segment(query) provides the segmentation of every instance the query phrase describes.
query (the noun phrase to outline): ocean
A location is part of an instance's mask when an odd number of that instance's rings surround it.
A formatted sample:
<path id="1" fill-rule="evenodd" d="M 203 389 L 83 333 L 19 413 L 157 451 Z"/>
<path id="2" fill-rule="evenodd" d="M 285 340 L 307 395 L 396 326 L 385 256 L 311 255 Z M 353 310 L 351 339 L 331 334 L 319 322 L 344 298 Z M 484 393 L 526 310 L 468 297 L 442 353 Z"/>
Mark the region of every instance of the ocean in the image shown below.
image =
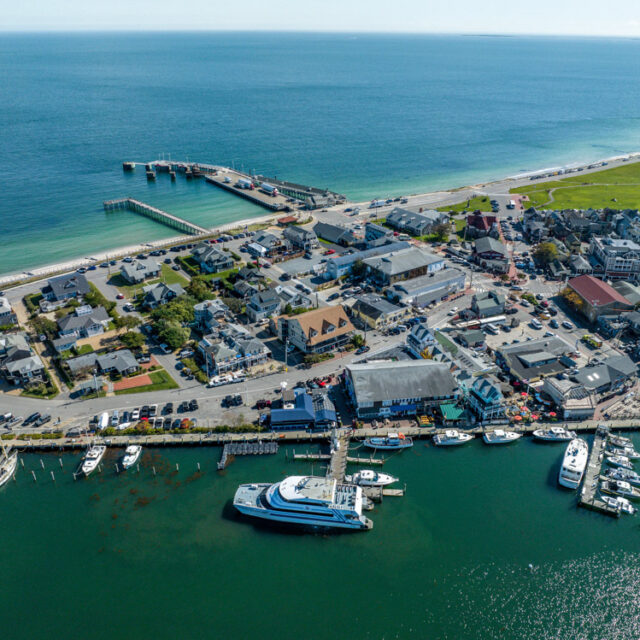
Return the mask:
<path id="1" fill-rule="evenodd" d="M 141 170 L 132 175 L 122 174 L 122 160 L 145 161 L 166 157 L 229 165 L 338 191 L 359 200 L 455 187 L 565 163 L 594 160 L 637 150 L 640 40 L 627 39 L 254 33 L 71 34 L 0 34 L 0 151 L 1 163 L 0 232 L 3 238 L 0 273 L 14 272 L 176 234 L 172 230 L 129 212 L 104 213 L 103 200 L 131 195 L 207 227 L 263 214 L 264 210 L 198 181 L 171 183 L 165 175 L 148 184 Z"/>

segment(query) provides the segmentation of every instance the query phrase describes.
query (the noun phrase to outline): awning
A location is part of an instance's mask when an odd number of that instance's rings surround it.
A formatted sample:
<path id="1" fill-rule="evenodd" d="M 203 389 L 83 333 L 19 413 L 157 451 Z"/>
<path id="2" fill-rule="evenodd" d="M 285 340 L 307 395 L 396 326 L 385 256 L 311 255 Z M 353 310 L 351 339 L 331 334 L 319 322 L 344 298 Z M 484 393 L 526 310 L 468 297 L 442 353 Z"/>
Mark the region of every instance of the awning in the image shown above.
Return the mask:
<path id="1" fill-rule="evenodd" d="M 440 410 L 444 419 L 447 420 L 453 421 L 461 419 L 461 418 L 465 410 L 460 408 L 453 404 L 449 403 L 440 405 Z"/>

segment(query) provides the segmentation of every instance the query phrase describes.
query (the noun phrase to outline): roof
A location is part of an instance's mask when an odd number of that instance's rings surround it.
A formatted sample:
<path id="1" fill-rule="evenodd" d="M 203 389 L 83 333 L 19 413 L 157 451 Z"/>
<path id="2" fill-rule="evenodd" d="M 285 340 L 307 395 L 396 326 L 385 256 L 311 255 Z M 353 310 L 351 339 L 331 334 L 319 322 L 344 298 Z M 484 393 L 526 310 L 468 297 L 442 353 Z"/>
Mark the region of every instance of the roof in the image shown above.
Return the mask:
<path id="1" fill-rule="evenodd" d="M 384 256 L 378 256 L 364 259 L 364 263 L 372 269 L 391 277 L 397 275 L 444 261 L 443 257 L 425 251 L 418 247 L 413 246 L 401 250 L 392 252 Z"/>
<path id="2" fill-rule="evenodd" d="M 90 287 L 88 282 L 83 274 L 73 273 L 52 278 L 48 280 L 48 285 L 51 291 L 56 298 L 69 295 L 71 293 L 75 293 L 79 295 L 83 295 L 89 293 Z"/>
<path id="3" fill-rule="evenodd" d="M 485 236 L 476 240 L 474 244 L 475 252 L 479 254 L 490 251 L 499 253 L 506 257 L 507 253 L 506 247 L 498 240 L 489 236 Z"/>
<path id="4" fill-rule="evenodd" d="M 590 275 L 585 274 L 569 280 L 567 284 L 582 298 L 592 306 L 604 305 L 617 302 L 624 304 L 631 304 L 626 298 L 609 284 Z"/>
<path id="5" fill-rule="evenodd" d="M 313 422 L 315 418 L 315 414 L 312 397 L 307 393 L 304 392 L 296 394 L 295 401 L 295 408 L 291 409 L 273 409 L 270 413 L 271 425 L 276 426 L 280 424 L 288 424 L 292 422 Z"/>
<path id="6" fill-rule="evenodd" d="M 3 365 L 9 373 L 16 373 L 25 374 L 31 372 L 38 371 L 44 368 L 44 365 L 38 355 L 30 354 L 25 357 L 6 362 Z"/>
<path id="7" fill-rule="evenodd" d="M 352 231 L 344 227 L 323 222 L 318 222 L 313 228 L 313 230 L 317 236 L 335 244 L 339 244 L 343 242 L 350 244 L 355 241 L 355 237 Z"/>
<path id="8" fill-rule="evenodd" d="M 254 238 L 253 243 L 258 244 L 265 248 L 270 249 L 280 245 L 282 241 L 276 236 L 268 232 L 263 231 L 258 233 Z"/>
<path id="9" fill-rule="evenodd" d="M 455 268 L 444 268 L 435 272 L 407 280 L 402 281 L 391 285 L 391 289 L 404 292 L 408 295 L 417 295 L 423 291 L 441 287 L 461 278 L 465 279 L 465 274 L 461 271 Z"/>
<path id="10" fill-rule="evenodd" d="M 208 263 L 229 262 L 233 262 L 232 257 L 215 246 L 205 242 L 202 242 L 194 249 L 192 254 L 195 259 L 201 262 Z"/>
<path id="11" fill-rule="evenodd" d="M 483 376 L 475 379 L 471 387 L 471 393 L 472 393 L 485 404 L 492 404 L 501 403 L 504 399 L 502 392 L 500 383 L 497 379 Z"/>
<path id="12" fill-rule="evenodd" d="M 376 319 L 389 314 L 393 314 L 402 310 L 403 308 L 393 304 L 384 298 L 374 294 L 364 294 L 357 298 L 352 308 L 353 309 L 360 312 L 369 317 Z"/>
<path id="13" fill-rule="evenodd" d="M 370 404 L 409 398 L 443 398 L 454 395 L 458 390 L 458 385 L 446 364 L 425 360 L 415 360 L 407 361 L 403 360 L 398 362 L 384 361 L 377 361 L 369 363 L 347 365 L 346 369 L 350 377 L 356 398 L 358 404 Z"/>
<path id="14" fill-rule="evenodd" d="M 477 229 L 488 231 L 491 229 L 492 225 L 497 222 L 497 217 L 493 216 L 483 215 L 482 213 L 478 213 L 474 212 L 474 213 L 467 216 L 467 225 L 471 226 Z"/>
<path id="15" fill-rule="evenodd" d="M 522 379 L 533 378 L 563 371 L 566 367 L 561 360 L 561 356 L 571 353 L 576 349 L 560 338 L 556 336 L 502 346 L 497 351 L 510 369 L 512 373 Z M 554 360 L 549 362 L 550 358 Z"/>
<path id="16" fill-rule="evenodd" d="M 290 322 L 298 322 L 302 331 L 306 337 L 308 344 L 313 345 L 322 342 L 329 336 L 335 337 L 353 331 L 354 328 L 345 311 L 341 305 L 321 307 L 296 316 L 286 316 Z"/>
<path id="17" fill-rule="evenodd" d="M 458 337 L 462 339 L 469 344 L 482 343 L 485 341 L 486 336 L 481 330 L 477 329 L 471 329 L 469 330 L 460 331 L 457 333 Z"/>
<path id="18" fill-rule="evenodd" d="M 121 268 L 121 274 L 123 274 L 125 278 L 129 279 L 144 278 L 152 274 L 158 273 L 160 269 L 160 265 L 154 260 L 148 259 L 143 261 L 134 260 L 133 262 L 124 264 Z"/>
<path id="19" fill-rule="evenodd" d="M 441 220 L 448 219 L 448 215 L 434 210 L 430 210 L 422 212 L 416 212 L 396 206 L 386 217 L 387 223 L 400 228 L 410 227 L 419 228 L 425 226 L 430 226 L 439 223 Z"/>
<path id="20" fill-rule="evenodd" d="M 630 303 L 634 305 L 638 304 L 640 301 L 640 289 L 638 286 L 626 281 L 616 281 L 611 286 Z"/>
<path id="21" fill-rule="evenodd" d="M 350 265 L 359 260 L 364 260 L 373 256 L 379 256 L 411 247 L 409 243 L 405 241 L 400 241 L 391 240 L 387 244 L 359 251 L 354 252 L 350 254 L 346 253 L 336 257 L 331 258 L 326 265 L 332 264 L 336 266 Z"/>
<path id="22" fill-rule="evenodd" d="M 138 368 L 139 365 L 131 351 L 127 349 L 123 349 L 103 355 L 98 355 L 96 359 L 101 369 L 104 370 L 114 368 L 120 372 L 126 371 L 132 369 Z"/>
<path id="23" fill-rule="evenodd" d="M 177 297 L 185 294 L 185 290 L 177 283 L 168 285 L 162 282 L 161 282 L 143 287 L 143 291 L 145 295 L 144 298 L 146 302 L 163 302 L 171 291 L 175 295 L 172 297 Z"/>
<path id="24" fill-rule="evenodd" d="M 100 306 L 92 309 L 90 313 L 82 315 L 70 314 L 60 319 L 58 322 L 59 329 L 63 332 L 68 332 L 80 329 L 85 329 L 91 326 L 104 323 L 109 321 L 110 317 L 104 307 Z"/>

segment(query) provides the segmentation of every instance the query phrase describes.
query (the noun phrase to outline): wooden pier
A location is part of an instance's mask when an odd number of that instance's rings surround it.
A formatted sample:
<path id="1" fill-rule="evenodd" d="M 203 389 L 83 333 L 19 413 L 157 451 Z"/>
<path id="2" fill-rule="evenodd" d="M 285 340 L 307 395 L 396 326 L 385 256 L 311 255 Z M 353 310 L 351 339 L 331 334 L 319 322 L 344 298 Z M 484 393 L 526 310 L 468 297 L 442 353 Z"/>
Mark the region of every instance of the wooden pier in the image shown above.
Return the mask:
<path id="1" fill-rule="evenodd" d="M 231 170 L 227 170 L 214 175 L 206 175 L 205 178 L 207 182 L 211 184 L 268 209 L 272 211 L 287 211 L 292 208 L 287 204 L 287 198 L 281 195 L 272 196 L 262 192 L 259 188 L 251 189 L 245 189 L 235 186 L 239 179 L 251 179 L 251 177 Z"/>
<path id="2" fill-rule="evenodd" d="M 224 445 L 221 458 L 217 465 L 218 470 L 224 470 L 228 463 L 230 456 L 249 455 L 257 455 L 276 454 L 278 451 L 278 444 L 275 442 L 268 442 L 258 441 L 260 442 L 229 443 Z"/>
<path id="3" fill-rule="evenodd" d="M 172 228 L 191 235 L 202 235 L 210 233 L 209 230 L 179 217 L 137 200 L 132 198 L 123 198 L 106 201 L 103 204 L 105 211 L 122 210 L 128 210 L 145 216 Z"/>
<path id="4" fill-rule="evenodd" d="M 620 516 L 620 511 L 611 507 L 598 497 L 598 486 L 602 464 L 604 457 L 604 452 L 609 432 L 606 427 L 599 427 L 596 431 L 584 476 L 583 483 L 578 504 L 582 507 L 616 517 Z"/>

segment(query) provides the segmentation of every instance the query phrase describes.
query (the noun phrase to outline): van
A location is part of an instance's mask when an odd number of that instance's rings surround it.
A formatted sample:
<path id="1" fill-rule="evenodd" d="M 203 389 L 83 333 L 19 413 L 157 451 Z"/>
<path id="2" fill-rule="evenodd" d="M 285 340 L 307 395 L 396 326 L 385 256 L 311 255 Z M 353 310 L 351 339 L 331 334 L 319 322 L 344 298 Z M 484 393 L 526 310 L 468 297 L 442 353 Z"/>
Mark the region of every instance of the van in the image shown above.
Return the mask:
<path id="1" fill-rule="evenodd" d="M 499 330 L 497 326 L 496 325 L 492 323 L 488 323 L 484 328 L 485 328 L 485 330 L 494 335 L 498 334 Z"/>
<path id="2" fill-rule="evenodd" d="M 542 329 L 542 325 L 537 319 L 533 318 L 530 323 L 533 328 L 538 330 Z"/>

